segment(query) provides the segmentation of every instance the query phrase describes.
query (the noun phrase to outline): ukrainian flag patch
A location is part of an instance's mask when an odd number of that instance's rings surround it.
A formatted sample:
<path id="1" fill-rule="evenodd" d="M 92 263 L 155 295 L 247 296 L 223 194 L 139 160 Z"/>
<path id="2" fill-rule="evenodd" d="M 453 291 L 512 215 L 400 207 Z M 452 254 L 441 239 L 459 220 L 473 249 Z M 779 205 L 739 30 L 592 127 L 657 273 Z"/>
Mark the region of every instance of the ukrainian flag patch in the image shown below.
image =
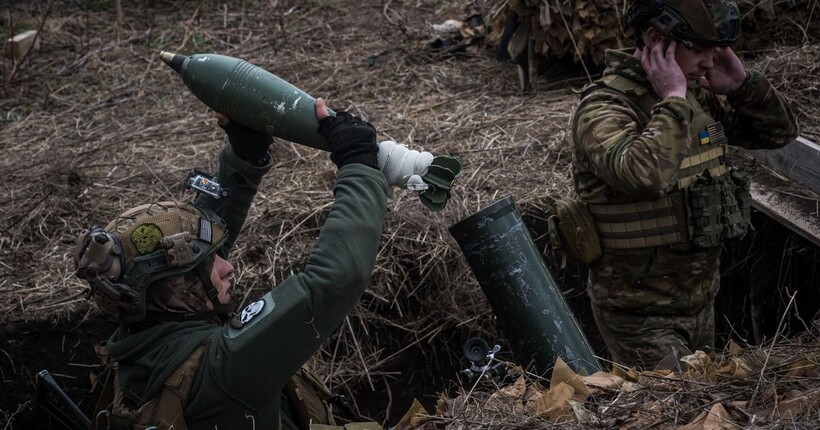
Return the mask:
<path id="1" fill-rule="evenodd" d="M 708 132 L 707 131 L 703 131 L 698 134 L 699 140 L 701 145 L 709 144 L 711 140 Z"/>

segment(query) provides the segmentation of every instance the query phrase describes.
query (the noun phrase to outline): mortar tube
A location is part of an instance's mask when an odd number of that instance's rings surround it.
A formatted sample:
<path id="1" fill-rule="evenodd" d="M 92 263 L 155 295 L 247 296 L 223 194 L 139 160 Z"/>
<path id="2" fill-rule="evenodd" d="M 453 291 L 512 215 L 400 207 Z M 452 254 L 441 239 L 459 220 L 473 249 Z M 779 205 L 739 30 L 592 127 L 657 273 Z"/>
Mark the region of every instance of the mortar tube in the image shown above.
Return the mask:
<path id="1" fill-rule="evenodd" d="M 510 344 L 511 349 L 518 362 L 525 365 L 533 360 L 537 372 L 543 373 L 552 368 L 559 356 L 577 373 L 591 374 L 601 370 L 601 366 L 559 289 L 554 281 L 519 214 L 511 197 L 506 197 L 451 226 L 449 230 L 461 249 L 489 302 Z"/>

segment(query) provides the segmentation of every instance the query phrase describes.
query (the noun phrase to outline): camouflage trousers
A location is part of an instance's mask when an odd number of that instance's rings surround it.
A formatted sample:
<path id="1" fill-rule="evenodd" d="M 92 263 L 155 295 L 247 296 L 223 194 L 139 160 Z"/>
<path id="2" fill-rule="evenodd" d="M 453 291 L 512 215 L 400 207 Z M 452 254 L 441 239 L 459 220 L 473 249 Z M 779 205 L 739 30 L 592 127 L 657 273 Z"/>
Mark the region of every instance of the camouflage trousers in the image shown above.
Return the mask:
<path id="1" fill-rule="evenodd" d="M 678 351 L 689 349 L 692 353 L 697 349 L 707 351 L 714 347 L 715 337 L 714 305 L 710 302 L 701 312 L 694 315 L 646 315 L 620 310 L 605 309 L 593 304 L 592 307 L 597 326 L 609 351 L 613 362 L 627 366 L 650 370 L 676 347 Z"/>

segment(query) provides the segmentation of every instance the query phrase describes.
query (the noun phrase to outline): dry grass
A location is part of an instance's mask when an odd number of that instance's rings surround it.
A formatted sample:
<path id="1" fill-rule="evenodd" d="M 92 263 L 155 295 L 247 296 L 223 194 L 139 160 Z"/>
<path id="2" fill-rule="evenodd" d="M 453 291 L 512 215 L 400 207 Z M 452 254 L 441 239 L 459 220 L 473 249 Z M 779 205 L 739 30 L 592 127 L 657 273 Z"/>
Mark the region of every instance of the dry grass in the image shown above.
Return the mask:
<path id="1" fill-rule="evenodd" d="M 551 382 L 529 375 L 517 384 L 480 390 L 453 398 L 442 397 L 436 414 L 416 416 L 416 429 L 425 430 L 445 428 L 478 430 L 527 429 L 649 428 L 666 429 L 730 429 L 749 428 L 772 429 L 814 429 L 820 414 L 820 391 L 817 386 L 820 352 L 820 327 L 815 326 L 798 337 L 789 340 L 778 337 L 762 346 L 741 348 L 733 344 L 716 354 L 682 357 L 686 363 L 674 371 L 616 372 L 605 374 L 595 380 L 585 379 L 583 384 L 590 392 L 581 395 L 576 388 L 573 400 L 554 400 L 539 404 Z"/>
<path id="2" fill-rule="evenodd" d="M 335 337 L 326 343 L 319 371 L 334 385 L 383 384 L 395 374 L 385 369 L 402 357 L 402 348 L 424 350 L 423 360 L 447 366 L 458 361 L 461 342 L 470 334 L 486 334 L 495 327 L 484 298 L 446 227 L 509 193 L 524 205 L 539 204 L 547 194 L 565 192 L 569 187 L 568 153 L 561 148 L 574 100 L 567 89 L 520 95 L 514 68 L 495 62 L 483 53 L 457 58 L 426 53 L 423 46 L 431 39 L 430 24 L 466 13 L 458 4 L 442 7 L 437 2 L 389 3 L 311 2 L 268 3 L 253 9 L 215 2 L 157 3 L 154 8 L 126 8 L 126 25 L 118 32 L 113 26 L 113 11 L 93 12 L 56 3 L 46 23 L 41 47 L 15 75 L 3 94 L 2 169 L 7 186 L 0 193 L 4 207 L 0 230 L 0 313 L 5 321 L 31 320 L 78 313 L 96 316 L 84 297 L 86 287 L 72 276 L 71 250 L 75 237 L 85 225 L 102 225 L 126 209 L 147 201 L 191 198 L 180 185 L 190 167 L 212 168 L 224 138 L 210 112 L 186 90 L 178 77 L 158 59 L 158 51 L 219 52 L 251 60 L 317 96 L 327 97 L 334 108 L 350 110 L 376 124 L 382 138 L 394 139 L 420 149 L 461 156 L 466 170 L 446 210 L 431 215 L 413 195 L 398 191 L 389 206 L 383 242 L 369 292 Z M 275 143 L 276 165 L 266 179 L 233 256 L 240 274 L 235 281 L 245 297 L 258 295 L 300 269 L 328 212 L 335 169 L 325 153 L 283 142 Z M 376 65 L 367 66 L 365 60 L 377 55 Z M 437 351 L 446 341 L 453 350 Z M 518 181 L 533 185 L 510 187 Z"/>
<path id="3" fill-rule="evenodd" d="M 382 139 L 393 139 L 423 150 L 460 156 L 466 169 L 446 210 L 431 215 L 412 195 L 399 191 L 390 203 L 382 244 L 369 291 L 335 336 L 326 343 L 315 364 L 332 385 L 352 388 L 379 384 L 389 389 L 404 355 L 413 352 L 423 363 L 401 375 L 403 383 L 433 366 L 456 366 L 461 342 L 470 335 L 497 336 L 489 307 L 446 227 L 507 195 L 513 195 L 521 208 L 543 214 L 550 195 L 565 194 L 570 188 L 569 154 L 564 143 L 575 98 L 568 87 L 521 95 L 515 68 L 494 61 L 490 52 L 476 51 L 460 57 L 442 56 L 423 50 L 432 36 L 429 25 L 482 10 L 486 2 L 372 1 L 148 1 L 125 5 L 125 25 L 116 29 L 111 2 L 56 1 L 45 23 L 41 48 L 12 74 L 12 63 L 4 59 L 0 114 L 3 184 L 0 195 L 0 322 L 57 318 L 78 313 L 90 319 L 97 316 L 84 297 L 86 287 L 72 276 L 71 252 L 75 237 L 84 226 L 100 225 L 129 208 L 148 201 L 191 198 L 180 184 L 191 167 L 212 168 L 224 138 L 210 112 L 188 92 L 177 76 L 157 58 L 160 49 L 183 53 L 216 52 L 243 58 L 268 69 L 314 95 L 326 97 L 334 108 L 352 111 L 375 124 Z M 325 153 L 280 141 L 274 145 L 278 162 L 265 181 L 233 256 L 240 274 L 235 280 L 243 296 L 256 296 L 300 269 L 329 210 L 335 170 Z M 811 119 L 812 100 L 803 90 L 792 93 L 793 85 L 817 92 L 790 62 L 782 70 L 783 88 L 799 106 L 806 130 L 818 131 Z M 48 2 L 14 6 L 15 22 L 37 24 Z M 805 61 L 816 70 L 816 44 L 785 53 L 789 62 Z M 773 71 L 779 62 L 760 60 Z"/>

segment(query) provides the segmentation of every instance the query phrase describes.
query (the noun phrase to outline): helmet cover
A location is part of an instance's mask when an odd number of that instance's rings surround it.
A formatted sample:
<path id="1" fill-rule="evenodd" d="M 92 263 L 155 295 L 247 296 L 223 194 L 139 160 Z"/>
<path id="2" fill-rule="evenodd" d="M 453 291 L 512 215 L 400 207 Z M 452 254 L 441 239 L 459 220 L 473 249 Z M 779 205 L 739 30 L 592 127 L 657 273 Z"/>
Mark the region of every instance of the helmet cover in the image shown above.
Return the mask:
<path id="1" fill-rule="evenodd" d="M 77 276 L 88 281 L 91 287 L 89 294 L 108 317 L 121 323 L 134 323 L 145 319 L 147 306 L 163 311 L 200 311 L 202 307 L 196 302 L 203 297 L 204 288 L 199 288 L 196 293 L 192 287 L 200 281 L 189 273 L 200 264 L 212 264 L 212 256 L 227 240 L 226 228 L 223 220 L 211 211 L 192 205 L 167 202 L 137 206 L 117 217 L 103 229 L 98 227 L 83 231 L 78 238 L 74 254 Z M 157 289 L 174 291 L 154 291 L 147 296 L 148 287 L 156 283 Z M 175 279 L 166 279 L 173 276 L 186 274 Z M 167 301 L 162 303 L 151 303 L 159 300 Z"/>
<path id="2" fill-rule="evenodd" d="M 684 43 L 687 47 L 691 48 L 693 42 L 701 43 L 706 45 L 723 47 L 731 45 L 738 37 L 740 29 L 740 15 L 738 7 L 733 1 L 725 0 L 632 0 L 628 14 L 628 25 L 640 30 L 649 26 L 656 28 L 660 32 Z"/>

